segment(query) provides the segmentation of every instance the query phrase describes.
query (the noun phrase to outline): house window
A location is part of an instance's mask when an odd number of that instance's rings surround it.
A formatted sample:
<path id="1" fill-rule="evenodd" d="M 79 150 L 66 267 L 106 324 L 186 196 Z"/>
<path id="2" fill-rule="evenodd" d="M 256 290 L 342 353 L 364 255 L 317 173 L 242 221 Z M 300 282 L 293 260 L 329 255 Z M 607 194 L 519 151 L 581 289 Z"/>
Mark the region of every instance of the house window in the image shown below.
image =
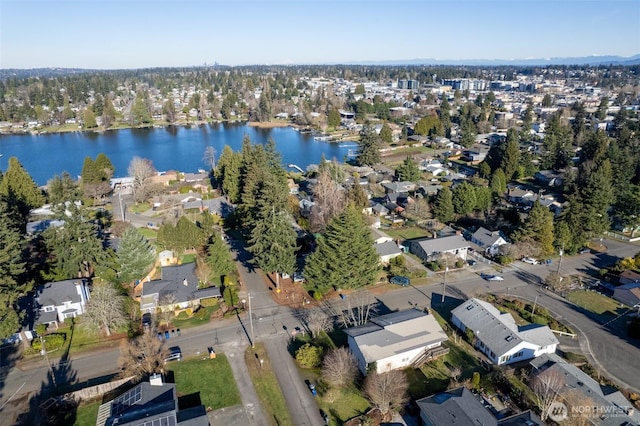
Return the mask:
<path id="1" fill-rule="evenodd" d="M 54 311 L 54 307 L 52 306 L 47 306 L 45 307 L 44 308 L 44 312 L 50 312 Z"/>

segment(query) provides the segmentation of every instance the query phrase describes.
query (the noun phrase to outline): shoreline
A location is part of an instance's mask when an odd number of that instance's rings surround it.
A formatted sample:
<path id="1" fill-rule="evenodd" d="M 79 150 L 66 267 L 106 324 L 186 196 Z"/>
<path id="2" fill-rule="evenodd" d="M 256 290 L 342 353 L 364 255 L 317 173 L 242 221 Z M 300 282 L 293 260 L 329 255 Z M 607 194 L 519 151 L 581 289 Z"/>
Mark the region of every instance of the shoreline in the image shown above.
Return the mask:
<path id="1" fill-rule="evenodd" d="M 265 122 L 254 122 L 242 120 L 235 120 L 233 121 L 204 121 L 182 122 L 170 124 L 166 122 L 162 122 L 141 126 L 118 125 L 107 128 L 101 127 L 90 129 L 79 128 L 76 126 L 63 125 L 59 126 L 46 127 L 41 129 L 15 128 L 5 129 L 0 129 L 0 137 L 3 135 L 44 135 L 70 133 L 104 133 L 108 131 L 112 131 L 132 129 L 165 128 L 174 127 L 186 127 L 208 125 L 231 124 L 240 124 L 263 129 L 282 128 L 289 127 L 298 128 L 297 124 L 277 121 Z"/>

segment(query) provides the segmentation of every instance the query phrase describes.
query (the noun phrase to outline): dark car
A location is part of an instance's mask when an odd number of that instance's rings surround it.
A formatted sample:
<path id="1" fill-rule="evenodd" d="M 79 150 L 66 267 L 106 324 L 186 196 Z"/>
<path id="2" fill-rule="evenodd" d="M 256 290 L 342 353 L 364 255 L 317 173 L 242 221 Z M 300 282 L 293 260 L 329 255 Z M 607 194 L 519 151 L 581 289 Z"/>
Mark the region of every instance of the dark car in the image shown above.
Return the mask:
<path id="1" fill-rule="evenodd" d="M 474 266 L 477 265 L 477 261 L 472 259 L 468 260 L 467 262 L 470 266 Z"/>
<path id="2" fill-rule="evenodd" d="M 394 276 L 390 279 L 390 283 L 393 284 L 403 286 L 409 286 L 410 284 L 410 280 L 408 277 L 404 276 Z"/>
<path id="3" fill-rule="evenodd" d="M 147 313 L 143 314 L 141 322 L 143 326 L 145 329 L 150 327 L 152 318 L 150 313 Z"/>
<path id="4" fill-rule="evenodd" d="M 181 349 L 177 346 L 175 346 L 169 348 L 169 354 L 164 360 L 165 363 L 172 361 L 181 361 L 182 357 Z"/>

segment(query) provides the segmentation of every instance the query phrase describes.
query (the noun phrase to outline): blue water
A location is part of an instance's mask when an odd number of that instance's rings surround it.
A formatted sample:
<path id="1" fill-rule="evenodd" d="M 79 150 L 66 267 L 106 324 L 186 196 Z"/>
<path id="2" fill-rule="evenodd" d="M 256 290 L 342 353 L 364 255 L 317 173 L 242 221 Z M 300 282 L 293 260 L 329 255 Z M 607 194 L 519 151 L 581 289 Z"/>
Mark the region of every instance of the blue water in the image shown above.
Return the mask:
<path id="1" fill-rule="evenodd" d="M 195 172 L 199 169 L 206 169 L 203 157 L 206 146 L 213 146 L 216 151 L 216 159 L 220 156 L 225 145 L 229 145 L 234 151 L 240 151 L 245 133 L 254 144 L 265 143 L 271 137 L 282 156 L 284 166 L 293 163 L 305 170 L 309 164 L 318 164 L 323 153 L 327 159 L 343 161 L 349 150 L 353 150 L 355 143 L 345 142 L 340 144 L 315 141 L 311 135 L 303 135 L 291 128 L 261 129 L 244 125 L 217 124 L 211 125 L 149 129 L 128 129 L 109 131 L 103 133 L 81 132 L 40 135 L 0 135 L 0 169 L 6 170 L 9 157 L 17 157 L 38 185 L 43 185 L 55 175 L 66 171 L 73 177 L 80 175 L 85 157 L 89 156 L 94 159 L 101 152 L 107 155 L 115 166 L 115 177 L 126 176 L 129 163 L 134 156 L 150 159 L 158 171 L 175 170 L 183 172 Z"/>

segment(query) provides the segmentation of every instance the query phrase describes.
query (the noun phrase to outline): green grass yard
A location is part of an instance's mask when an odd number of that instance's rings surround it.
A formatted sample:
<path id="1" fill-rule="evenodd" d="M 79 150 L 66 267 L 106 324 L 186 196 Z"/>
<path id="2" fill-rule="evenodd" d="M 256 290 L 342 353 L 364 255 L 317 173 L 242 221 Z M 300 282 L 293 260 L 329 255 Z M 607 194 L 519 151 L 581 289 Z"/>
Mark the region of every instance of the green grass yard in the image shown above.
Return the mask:
<path id="1" fill-rule="evenodd" d="M 76 418 L 73 426 L 92 426 L 96 424 L 98 410 L 101 404 L 101 401 L 85 404 L 78 407 L 76 413 Z"/>
<path id="2" fill-rule="evenodd" d="M 618 315 L 618 309 L 620 309 L 619 303 L 614 300 L 599 293 L 591 291 L 578 290 L 566 294 L 566 299 L 577 305 L 598 315 Z"/>
<path id="3" fill-rule="evenodd" d="M 215 410 L 241 404 L 241 399 L 229 362 L 224 354 L 217 354 L 216 359 L 191 359 L 167 364 L 167 369 L 173 372 L 177 392 L 179 397 L 186 397 L 199 394 L 200 403 L 207 409 Z"/>
<path id="4" fill-rule="evenodd" d="M 397 228 L 391 228 L 381 230 L 395 239 L 407 240 L 412 239 L 426 237 L 431 235 L 427 230 L 417 227 L 401 227 Z"/>

